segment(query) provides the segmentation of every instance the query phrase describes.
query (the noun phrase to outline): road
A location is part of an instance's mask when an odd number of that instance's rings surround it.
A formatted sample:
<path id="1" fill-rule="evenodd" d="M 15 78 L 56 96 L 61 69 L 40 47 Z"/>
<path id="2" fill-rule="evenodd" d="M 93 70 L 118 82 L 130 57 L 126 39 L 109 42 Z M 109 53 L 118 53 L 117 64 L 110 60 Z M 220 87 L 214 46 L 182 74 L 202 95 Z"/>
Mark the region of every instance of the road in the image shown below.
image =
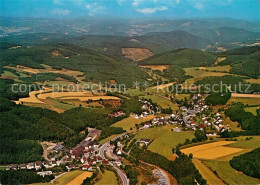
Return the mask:
<path id="1" fill-rule="evenodd" d="M 122 180 L 123 184 L 124 185 L 129 185 L 129 181 L 127 177 L 124 173 L 123 171 L 116 167 L 113 163 L 109 162 L 109 163 L 116 171 Z M 99 155 L 103 158 L 105 158 L 105 152 L 108 147 L 109 147 L 110 143 L 110 141 L 107 141 L 106 143 L 102 145 L 99 151 Z M 112 139 L 111 140 L 113 141 L 125 134 L 126 133 L 122 134 Z"/>

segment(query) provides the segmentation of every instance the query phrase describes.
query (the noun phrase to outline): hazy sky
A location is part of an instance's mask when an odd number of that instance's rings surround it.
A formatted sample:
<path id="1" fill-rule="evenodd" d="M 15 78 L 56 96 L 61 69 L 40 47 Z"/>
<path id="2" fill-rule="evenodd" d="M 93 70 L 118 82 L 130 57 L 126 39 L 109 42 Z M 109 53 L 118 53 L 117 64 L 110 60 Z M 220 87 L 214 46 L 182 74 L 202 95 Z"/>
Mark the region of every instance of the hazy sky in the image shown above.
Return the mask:
<path id="1" fill-rule="evenodd" d="M 238 19 L 249 19 L 260 20 L 260 0 L 0 0 L 0 16 L 11 17 L 38 17 L 55 18 L 90 17 L 118 17 L 141 18 L 159 17 L 180 18 L 191 18 L 198 17 L 202 18 L 211 17 L 228 17 Z"/>

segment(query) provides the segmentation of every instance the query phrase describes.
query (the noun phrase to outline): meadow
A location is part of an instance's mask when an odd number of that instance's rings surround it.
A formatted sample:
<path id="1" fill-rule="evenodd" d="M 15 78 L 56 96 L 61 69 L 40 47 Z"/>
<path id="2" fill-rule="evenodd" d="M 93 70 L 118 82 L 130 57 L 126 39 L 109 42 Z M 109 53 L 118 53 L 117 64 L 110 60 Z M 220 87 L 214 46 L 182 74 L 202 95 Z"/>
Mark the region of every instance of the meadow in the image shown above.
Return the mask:
<path id="1" fill-rule="evenodd" d="M 193 161 L 195 165 L 202 175 L 208 182 L 208 184 L 217 184 L 215 182 L 219 182 L 220 185 L 221 180 L 231 185 L 236 184 L 259 184 L 260 180 L 248 176 L 242 173 L 238 172 L 230 166 L 229 161 L 235 156 L 248 152 L 260 146 L 260 136 L 251 136 L 254 138 L 249 140 L 245 139 L 249 136 L 241 136 L 237 138 L 237 141 L 220 141 L 212 143 L 200 145 L 194 147 L 186 148 L 181 151 L 187 154 L 192 153 L 194 158 Z M 217 176 L 212 172 L 216 170 Z"/>
<path id="2" fill-rule="evenodd" d="M 228 161 L 222 161 L 208 160 L 202 161 L 213 170 L 217 172 L 218 176 L 222 179 L 227 183 L 231 185 L 244 184 L 250 185 L 255 184 L 259 184 L 260 182 L 260 180 L 258 179 L 253 178 L 246 175 L 237 171 L 231 167 Z"/>
<path id="3" fill-rule="evenodd" d="M 65 185 L 67 184 L 80 175 L 84 173 L 84 171 L 75 170 L 75 171 L 68 172 L 65 174 L 54 180 L 53 184 L 56 185 Z"/>
<path id="4" fill-rule="evenodd" d="M 102 179 L 95 184 L 98 185 L 115 185 L 119 184 L 117 182 L 117 178 L 114 172 L 108 170 L 104 170 L 106 171 L 102 174 Z"/>
<path id="5" fill-rule="evenodd" d="M 179 133 L 171 131 L 171 129 L 175 127 L 172 125 L 165 125 L 167 126 L 150 128 L 139 132 L 135 137 L 135 139 L 150 139 L 154 141 L 148 146 L 148 149 L 152 151 L 160 154 L 166 157 L 171 157 L 172 155 L 172 148 L 177 146 L 180 143 L 184 143 L 187 138 L 191 140 L 192 138 L 193 140 L 194 136 L 193 132 L 184 131 Z"/>
<path id="6" fill-rule="evenodd" d="M 155 117 L 155 116 L 150 115 L 145 118 L 143 118 L 135 119 L 135 118 L 131 116 L 124 119 L 120 121 L 115 123 L 116 124 L 110 125 L 113 127 L 120 127 L 127 131 L 128 132 L 132 129 L 132 130 L 136 130 L 135 124 L 140 124 L 144 122 L 149 121 Z"/>

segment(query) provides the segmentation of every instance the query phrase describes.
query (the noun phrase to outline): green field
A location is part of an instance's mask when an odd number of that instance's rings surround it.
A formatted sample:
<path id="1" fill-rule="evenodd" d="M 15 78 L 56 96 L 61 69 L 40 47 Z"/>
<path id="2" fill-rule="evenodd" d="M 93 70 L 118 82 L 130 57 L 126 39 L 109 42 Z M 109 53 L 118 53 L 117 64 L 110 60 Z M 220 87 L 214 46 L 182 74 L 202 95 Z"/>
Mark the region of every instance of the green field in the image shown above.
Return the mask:
<path id="1" fill-rule="evenodd" d="M 170 130 L 175 127 L 172 125 L 165 125 L 167 126 L 150 128 L 139 132 L 135 137 L 135 139 L 142 139 L 140 138 L 146 139 L 150 139 L 154 140 L 148 147 L 148 149 L 154 152 L 156 152 L 166 157 L 170 157 L 172 154 L 172 148 L 177 146 L 180 143 L 184 143 L 187 137 L 191 140 L 194 136 L 193 132 L 188 132 L 184 131 L 179 133 L 177 133 Z"/>
<path id="2" fill-rule="evenodd" d="M 96 185 L 115 185 L 119 184 L 117 182 L 117 178 L 114 172 L 107 170 L 106 169 L 103 175 L 102 174 L 102 178 L 98 183 L 97 181 Z"/>
<path id="3" fill-rule="evenodd" d="M 76 171 L 72 171 L 65 174 L 53 181 L 55 182 L 52 184 L 57 185 L 65 185 L 71 181 L 75 178 L 83 173 L 85 171 L 74 170 Z"/>
<path id="4" fill-rule="evenodd" d="M 179 109 L 177 105 L 177 104 L 172 103 L 171 101 L 161 97 L 153 95 L 147 95 L 145 96 L 141 96 L 142 99 L 142 97 L 144 98 L 153 100 L 151 101 L 155 103 L 156 103 L 163 108 L 167 108 L 170 107 L 174 110 L 178 110 Z"/>
<path id="5" fill-rule="evenodd" d="M 125 91 L 125 94 L 129 94 L 131 96 L 144 96 L 145 95 L 143 91 L 142 93 L 139 89 L 140 88 L 135 88 L 137 89 L 129 89 Z"/>
<path id="6" fill-rule="evenodd" d="M 203 70 L 213 71 L 224 72 L 229 72 L 231 68 L 231 66 L 227 65 L 223 65 L 225 66 L 212 66 L 203 68 Z"/>
<path id="7" fill-rule="evenodd" d="M 260 105 L 260 99 L 256 98 L 237 98 L 231 97 L 229 101 L 227 102 L 229 103 L 236 102 L 240 102 L 246 105 L 246 104 L 251 105 Z"/>
<path id="8" fill-rule="evenodd" d="M 74 108 L 77 107 L 73 105 L 60 102 L 57 100 L 49 97 L 46 99 L 52 102 L 54 107 L 65 110 L 69 110 Z"/>
<path id="9" fill-rule="evenodd" d="M 238 139 L 238 141 L 234 143 L 228 145 L 226 146 L 233 147 L 248 149 L 255 149 L 259 147 L 260 145 L 260 136 L 240 136 Z M 245 140 L 246 137 L 253 137 L 253 139 L 249 140 Z"/>
<path id="10" fill-rule="evenodd" d="M 142 118 L 136 119 L 133 117 L 129 117 L 124 119 L 120 121 L 115 123 L 116 124 L 110 125 L 113 127 L 120 127 L 127 131 L 128 132 L 129 132 L 131 127 L 134 131 L 136 127 L 135 128 L 135 124 L 142 124 L 140 123 L 148 121 L 154 118 L 155 117 L 150 115 L 145 118 Z"/>
<path id="11" fill-rule="evenodd" d="M 247 112 L 250 112 L 254 114 L 256 117 L 257 113 L 257 109 L 260 109 L 260 106 L 256 107 L 249 107 L 245 108 L 246 113 Z"/>
<path id="12" fill-rule="evenodd" d="M 192 160 L 196 167 L 199 171 L 200 173 L 203 177 L 203 178 L 207 180 L 207 184 L 210 185 L 224 185 L 223 181 L 216 176 L 211 170 L 198 159 L 194 159 Z"/>
<path id="13" fill-rule="evenodd" d="M 205 160 L 204 163 L 209 166 L 212 170 L 216 171 L 220 178 L 230 185 L 234 185 L 241 184 L 246 185 L 246 184 L 250 185 L 255 184 L 259 184 L 260 182 L 260 180 L 248 176 L 242 173 L 237 172 L 236 170 L 231 167 L 228 161 L 219 161 L 209 160 Z"/>

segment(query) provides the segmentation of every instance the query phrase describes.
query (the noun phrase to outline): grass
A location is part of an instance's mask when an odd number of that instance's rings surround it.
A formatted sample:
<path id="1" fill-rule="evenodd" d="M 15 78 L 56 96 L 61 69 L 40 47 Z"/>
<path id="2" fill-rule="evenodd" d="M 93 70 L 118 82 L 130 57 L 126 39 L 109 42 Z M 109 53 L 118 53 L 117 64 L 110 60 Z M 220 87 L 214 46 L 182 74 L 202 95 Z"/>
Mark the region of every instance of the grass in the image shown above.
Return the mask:
<path id="1" fill-rule="evenodd" d="M 148 147 L 148 149 L 152 151 L 160 154 L 166 157 L 170 157 L 172 154 L 172 148 L 177 146 L 180 143 L 184 143 L 187 137 L 191 140 L 194 136 L 193 132 L 189 132 L 185 131 L 180 133 L 172 132 L 171 129 L 175 126 L 169 125 L 165 125 L 167 126 L 150 128 L 139 132 L 135 137 L 135 139 L 141 139 L 141 138 L 154 140 Z"/>
<path id="2" fill-rule="evenodd" d="M 5 72 L 1 75 L 4 76 L 13 77 L 14 78 L 18 78 L 18 76 L 13 73 L 9 71 L 3 71 Z"/>
<path id="3" fill-rule="evenodd" d="M 238 141 L 234 143 L 233 143 L 226 146 L 233 147 L 248 149 L 255 149 L 259 147 L 260 145 L 260 136 L 253 136 L 252 135 L 253 139 L 249 140 L 244 139 L 247 137 L 252 137 L 250 136 L 240 136 L 238 139 Z"/>
<path id="4" fill-rule="evenodd" d="M 216 185 L 216 184 L 220 185 L 224 185 L 223 181 L 216 176 L 210 169 L 199 160 L 198 159 L 194 159 L 192 160 L 196 167 L 199 171 L 200 173 L 203 177 L 203 178 L 207 180 L 207 184 L 210 185 Z"/>
<path id="5" fill-rule="evenodd" d="M 166 108 L 171 107 L 174 111 L 179 109 L 177 105 L 177 104 L 172 103 L 171 101 L 161 97 L 153 95 L 148 95 L 144 96 L 141 96 L 144 98 L 153 100 L 151 101 L 155 103 L 156 103 L 163 108 Z"/>
<path id="6" fill-rule="evenodd" d="M 117 178 L 114 172 L 107 170 L 106 169 L 103 175 L 102 174 L 102 178 L 98 183 L 97 181 L 96 185 L 115 185 L 119 184 L 117 182 Z"/>
<path id="7" fill-rule="evenodd" d="M 129 94 L 131 96 L 144 96 L 145 95 L 143 91 L 142 93 L 139 88 L 135 88 L 137 89 L 129 89 L 125 91 L 125 94 Z"/>
<path id="8" fill-rule="evenodd" d="M 0 171 L 5 171 L 6 169 L 6 167 L 4 166 L 0 166 Z"/>
<path id="9" fill-rule="evenodd" d="M 195 81 L 196 81 L 205 77 L 210 76 L 222 76 L 227 75 L 227 73 L 219 72 L 208 71 L 202 70 L 196 67 L 192 67 L 190 68 L 186 68 L 184 69 L 186 73 L 186 75 L 189 75 L 194 77 Z"/>
<path id="10" fill-rule="evenodd" d="M 130 128 L 133 128 L 133 130 L 136 129 L 135 124 L 140 124 L 144 122 L 148 121 L 154 118 L 155 117 L 150 115 L 145 118 L 136 119 L 132 117 L 129 117 L 122 120 L 112 125 L 112 127 L 120 127 L 127 131 L 128 133 L 130 130 Z"/>
<path id="11" fill-rule="evenodd" d="M 259 184 L 260 182 L 260 180 L 248 176 L 242 173 L 240 173 L 231 167 L 228 161 L 219 161 L 209 160 L 205 160 L 204 163 L 209 166 L 212 170 L 216 171 L 219 177 L 223 180 L 230 185 L 242 184 L 246 185 L 244 184 Z"/>
<path id="12" fill-rule="evenodd" d="M 256 84 L 260 84 L 260 79 L 247 79 L 246 81 L 250 83 Z"/>
<path id="13" fill-rule="evenodd" d="M 83 173 L 84 173 L 84 171 L 74 170 L 76 171 L 72 171 L 65 174 L 53 181 L 55 182 L 52 184 L 57 185 L 65 185 L 71 181 L 75 178 Z"/>
<path id="14" fill-rule="evenodd" d="M 110 140 L 111 139 L 115 138 L 117 136 L 121 134 L 115 134 L 113 135 L 112 135 L 104 139 L 99 141 L 99 143 L 103 144 Z"/>
<path id="15" fill-rule="evenodd" d="M 246 113 L 247 112 L 250 112 L 254 114 L 256 117 L 257 113 L 257 109 L 259 109 L 260 107 L 259 106 L 257 107 L 249 107 L 245 108 Z"/>
<path id="16" fill-rule="evenodd" d="M 223 65 L 225 66 L 216 66 L 204 67 L 201 69 L 211 71 L 215 72 L 213 71 L 222 72 L 229 72 L 231 68 L 231 66 L 227 65 Z"/>
<path id="17" fill-rule="evenodd" d="M 241 98 L 243 97 L 239 98 L 231 97 L 229 101 L 227 102 L 229 103 L 236 102 L 240 102 L 246 105 L 247 104 L 253 106 L 251 105 L 256 105 L 256 106 L 260 104 L 260 103 L 259 99 L 255 98 Z"/>
<path id="18" fill-rule="evenodd" d="M 52 105 L 57 108 L 65 110 L 69 110 L 76 107 L 76 106 L 68 104 L 63 103 L 58 101 L 58 100 L 51 98 L 48 97 L 47 100 L 51 101 L 53 104 Z"/>

